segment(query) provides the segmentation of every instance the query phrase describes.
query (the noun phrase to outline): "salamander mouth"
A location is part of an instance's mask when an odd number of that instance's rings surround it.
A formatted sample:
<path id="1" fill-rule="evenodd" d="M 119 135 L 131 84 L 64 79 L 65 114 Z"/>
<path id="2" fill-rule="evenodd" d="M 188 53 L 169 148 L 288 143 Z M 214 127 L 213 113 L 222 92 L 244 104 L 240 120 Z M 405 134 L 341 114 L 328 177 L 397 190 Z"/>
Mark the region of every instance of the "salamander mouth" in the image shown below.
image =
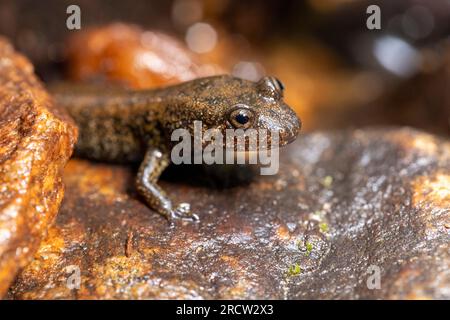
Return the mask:
<path id="1" fill-rule="evenodd" d="M 281 129 L 279 133 L 280 137 L 280 146 L 284 146 L 291 143 L 296 140 L 297 137 L 301 129 L 301 122 L 298 118 L 297 116 L 294 116 L 291 121 L 288 122 L 286 126 L 282 129 Z"/>
<path id="2" fill-rule="evenodd" d="M 237 142 L 236 139 L 233 144 L 227 144 L 224 138 L 224 150 L 231 150 L 245 152 L 252 152 L 256 151 L 272 149 L 282 147 L 291 143 L 295 141 L 300 131 L 300 126 L 294 124 L 293 126 L 289 126 L 280 130 L 274 131 L 264 130 L 265 134 L 262 138 L 258 133 L 253 139 L 247 136 L 244 141 Z"/>

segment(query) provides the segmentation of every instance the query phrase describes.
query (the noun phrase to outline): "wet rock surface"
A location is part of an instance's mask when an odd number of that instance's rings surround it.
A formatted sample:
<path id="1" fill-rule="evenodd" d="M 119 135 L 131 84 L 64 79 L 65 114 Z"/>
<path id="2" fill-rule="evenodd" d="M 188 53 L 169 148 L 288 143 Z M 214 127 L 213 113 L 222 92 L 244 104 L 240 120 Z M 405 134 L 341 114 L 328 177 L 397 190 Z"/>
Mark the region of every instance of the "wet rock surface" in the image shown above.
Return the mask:
<path id="1" fill-rule="evenodd" d="M 64 166 L 71 155 L 76 136 L 76 129 L 72 122 L 59 110 L 54 107 L 50 98 L 34 74 L 32 65 L 23 56 L 18 54 L 5 39 L 0 38 L 0 297 L 6 292 L 17 272 L 31 260 L 47 230 L 57 213 L 63 197 L 62 175 Z"/>
<path id="2" fill-rule="evenodd" d="M 450 298 L 449 214 L 450 200 L 450 142 L 414 130 L 381 128 L 377 129 L 308 134 L 282 150 L 280 170 L 276 176 L 256 176 L 253 180 L 227 188 L 211 188 L 210 184 L 192 183 L 198 179 L 178 175 L 161 183 L 176 201 L 189 202 L 202 219 L 200 224 L 178 223 L 172 227 L 161 217 L 146 207 L 138 197 L 133 187 L 134 168 L 115 166 L 75 159 L 70 161 L 65 171 L 66 195 L 59 215 L 46 240 L 41 244 L 33 262 L 24 269 L 8 292 L 9 299 L 62 298 L 79 299 L 120 298 L 185 298 L 189 299 L 232 298 L 318 299 L 331 298 Z M 378 284 L 372 276 L 380 270 L 380 289 L 368 289 Z M 76 277 L 79 270 L 80 286 L 76 288 Z"/>

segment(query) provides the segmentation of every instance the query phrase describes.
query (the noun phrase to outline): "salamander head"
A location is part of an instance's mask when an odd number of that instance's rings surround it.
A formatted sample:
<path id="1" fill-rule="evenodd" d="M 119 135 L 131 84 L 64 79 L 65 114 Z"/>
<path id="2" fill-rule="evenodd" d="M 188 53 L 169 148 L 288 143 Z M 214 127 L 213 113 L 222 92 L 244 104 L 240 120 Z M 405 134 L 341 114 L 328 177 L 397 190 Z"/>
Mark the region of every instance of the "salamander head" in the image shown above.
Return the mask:
<path id="1" fill-rule="evenodd" d="M 265 77 L 257 82 L 249 81 L 225 75 L 197 79 L 188 83 L 185 92 L 191 94 L 195 100 L 190 113 L 191 120 L 201 120 L 204 130 L 210 129 L 219 130 L 225 135 L 226 129 L 262 129 L 268 132 L 276 132 L 279 137 L 279 145 L 283 146 L 295 140 L 301 128 L 301 122 L 295 113 L 283 100 L 284 85 L 274 77 Z M 272 135 L 268 133 L 269 144 Z"/>

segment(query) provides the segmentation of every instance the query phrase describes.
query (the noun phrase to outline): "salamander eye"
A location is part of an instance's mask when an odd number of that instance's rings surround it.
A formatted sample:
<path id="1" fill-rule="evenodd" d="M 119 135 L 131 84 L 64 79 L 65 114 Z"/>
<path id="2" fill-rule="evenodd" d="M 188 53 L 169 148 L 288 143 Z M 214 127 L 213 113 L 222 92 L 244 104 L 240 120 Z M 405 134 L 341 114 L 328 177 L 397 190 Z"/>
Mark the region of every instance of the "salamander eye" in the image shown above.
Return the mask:
<path id="1" fill-rule="evenodd" d="M 245 106 L 241 105 L 239 106 L 238 106 L 229 113 L 228 119 L 231 125 L 236 128 L 245 129 L 251 126 L 253 122 L 254 116 L 253 112 Z"/>
<path id="2" fill-rule="evenodd" d="M 274 78 L 276 85 L 277 89 L 281 92 L 283 92 L 285 88 L 284 84 L 278 79 L 274 77 Z"/>
<path id="3" fill-rule="evenodd" d="M 282 82 L 276 78 L 271 76 L 268 76 L 264 77 L 259 81 L 257 85 L 260 91 L 264 96 L 279 99 L 283 97 L 284 86 Z"/>

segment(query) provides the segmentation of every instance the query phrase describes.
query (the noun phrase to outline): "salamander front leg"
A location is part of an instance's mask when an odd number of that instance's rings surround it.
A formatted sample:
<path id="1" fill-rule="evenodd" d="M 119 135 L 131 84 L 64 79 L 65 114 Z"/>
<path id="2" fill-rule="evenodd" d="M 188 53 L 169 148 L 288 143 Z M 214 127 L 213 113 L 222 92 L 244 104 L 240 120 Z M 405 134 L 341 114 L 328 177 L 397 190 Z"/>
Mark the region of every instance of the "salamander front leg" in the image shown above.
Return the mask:
<path id="1" fill-rule="evenodd" d="M 145 200 L 148 205 L 169 220 L 178 219 L 193 221 L 198 221 L 199 219 L 197 215 L 190 212 L 189 204 L 181 204 L 174 208 L 171 201 L 164 192 L 157 184 L 157 182 L 161 174 L 169 164 L 169 156 L 156 149 L 149 148 L 146 153 L 143 161 L 140 166 L 136 179 L 136 187 L 138 192 Z"/>

